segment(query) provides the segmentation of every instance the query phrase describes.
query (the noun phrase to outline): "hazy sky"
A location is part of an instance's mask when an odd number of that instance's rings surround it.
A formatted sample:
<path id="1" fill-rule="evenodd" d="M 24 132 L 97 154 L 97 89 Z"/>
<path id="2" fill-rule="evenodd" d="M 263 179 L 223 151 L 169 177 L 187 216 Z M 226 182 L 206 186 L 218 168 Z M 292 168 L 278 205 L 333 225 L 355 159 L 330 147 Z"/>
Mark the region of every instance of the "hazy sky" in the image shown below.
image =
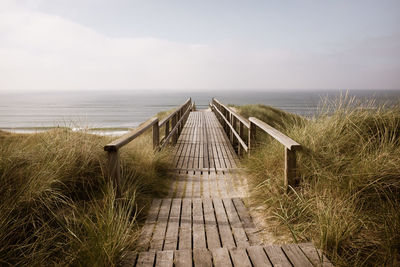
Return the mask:
<path id="1" fill-rule="evenodd" d="M 143 89 L 296 89 L 362 89 L 400 89 L 400 0 L 353 0 L 309 1 L 283 0 L 279 1 L 243 0 L 161 1 L 143 0 L 0 0 L 0 91 L 13 90 Z"/>

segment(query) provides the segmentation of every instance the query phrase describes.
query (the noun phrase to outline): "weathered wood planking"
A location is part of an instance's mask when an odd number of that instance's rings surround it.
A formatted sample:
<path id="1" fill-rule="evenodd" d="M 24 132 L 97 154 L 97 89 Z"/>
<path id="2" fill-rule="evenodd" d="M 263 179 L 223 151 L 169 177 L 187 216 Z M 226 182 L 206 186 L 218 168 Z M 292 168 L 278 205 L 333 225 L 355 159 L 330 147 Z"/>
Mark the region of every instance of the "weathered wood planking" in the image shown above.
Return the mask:
<path id="1" fill-rule="evenodd" d="M 174 168 L 181 170 L 190 170 L 211 171 L 237 168 L 238 158 L 229 140 L 226 136 L 214 113 L 205 111 L 199 111 L 195 112 L 191 112 L 179 138 L 174 153 Z"/>
<path id="2" fill-rule="evenodd" d="M 238 159 L 229 139 L 213 113 L 209 112 L 191 112 L 187 121 L 183 128 L 175 150 L 174 161 L 175 174 L 168 194 L 169 198 L 154 200 L 149 210 L 148 216 L 139 239 L 139 246 L 148 251 L 137 254 L 132 253 L 125 257 L 122 263 L 126 266 L 298 266 L 332 266 L 328 260 L 311 244 L 291 244 L 280 246 L 261 246 L 256 227 L 238 192 L 242 192 L 245 185 L 241 172 L 237 169 Z"/>

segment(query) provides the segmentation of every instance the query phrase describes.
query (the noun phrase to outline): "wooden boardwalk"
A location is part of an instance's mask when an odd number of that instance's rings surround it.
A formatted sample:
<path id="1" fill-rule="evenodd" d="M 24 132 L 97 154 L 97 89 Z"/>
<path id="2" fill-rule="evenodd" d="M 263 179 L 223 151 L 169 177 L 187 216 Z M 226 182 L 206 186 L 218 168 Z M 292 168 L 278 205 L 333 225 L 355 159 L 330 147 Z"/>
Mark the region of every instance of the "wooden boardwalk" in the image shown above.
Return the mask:
<path id="1" fill-rule="evenodd" d="M 220 124 L 215 116 L 212 112 L 196 111 L 190 113 L 189 117 L 178 140 L 176 147 L 174 160 L 175 168 L 184 172 L 192 170 L 203 171 L 213 171 L 234 169 L 237 168 L 238 158 Z"/>
<path id="2" fill-rule="evenodd" d="M 208 111 L 191 112 L 176 145 L 174 158 L 175 178 L 170 189 L 168 198 L 160 199 L 154 199 L 151 206 L 139 240 L 139 246 L 142 252 L 130 255 L 122 265 L 127 266 L 333 266 L 310 244 L 291 244 L 279 246 L 266 246 L 260 242 L 256 226 L 242 200 L 244 195 L 242 174 L 238 168 L 238 159 L 230 143 L 221 126 L 213 113 Z M 321 265 L 321 258 L 325 259 Z"/>

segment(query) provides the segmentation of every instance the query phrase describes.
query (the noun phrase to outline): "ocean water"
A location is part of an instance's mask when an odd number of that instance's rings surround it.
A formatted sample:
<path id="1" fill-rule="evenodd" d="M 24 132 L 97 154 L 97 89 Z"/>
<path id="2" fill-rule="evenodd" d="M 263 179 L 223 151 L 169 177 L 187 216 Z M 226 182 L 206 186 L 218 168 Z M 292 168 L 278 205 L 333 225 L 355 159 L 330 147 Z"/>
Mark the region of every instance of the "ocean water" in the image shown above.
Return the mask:
<path id="1" fill-rule="evenodd" d="M 273 106 L 294 113 L 309 117 L 315 114 L 322 99 L 326 97 L 333 99 L 344 93 L 343 90 L 271 91 L 256 91 L 248 90 L 226 91 L 206 91 L 176 92 L 163 90 L 159 92 L 150 91 L 146 92 L 124 91 L 94 91 L 72 92 L 44 92 L 10 93 L 0 92 L 0 129 L 19 129 L 19 131 L 30 131 L 30 128 L 43 127 L 61 127 L 80 128 L 84 127 L 93 128 L 128 128 L 135 127 L 142 122 L 153 116 L 160 111 L 171 109 L 180 105 L 189 97 L 194 100 L 198 109 L 206 108 L 211 99 L 215 97 L 224 103 L 241 105 L 248 104 L 263 104 Z M 374 91 L 364 90 L 355 90 L 347 92 L 359 99 L 375 99 L 379 102 L 388 102 L 392 103 L 400 100 L 400 90 L 378 90 Z"/>

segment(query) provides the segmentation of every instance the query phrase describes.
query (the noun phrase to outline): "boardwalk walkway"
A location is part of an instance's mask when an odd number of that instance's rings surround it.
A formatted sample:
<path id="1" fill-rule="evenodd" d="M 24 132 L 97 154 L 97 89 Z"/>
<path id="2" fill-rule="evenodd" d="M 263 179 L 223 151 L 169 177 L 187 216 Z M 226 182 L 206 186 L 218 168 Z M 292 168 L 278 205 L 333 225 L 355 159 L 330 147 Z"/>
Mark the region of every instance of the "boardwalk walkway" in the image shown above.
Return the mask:
<path id="1" fill-rule="evenodd" d="M 221 126 L 213 113 L 208 111 L 191 112 L 177 143 L 174 160 L 175 177 L 170 190 L 168 198 L 153 200 L 144 226 L 139 241 L 142 252 L 137 255 L 133 255 L 127 262 L 126 266 L 321 266 L 318 251 L 310 244 L 292 244 L 280 246 L 266 246 L 261 243 L 257 233 L 257 229 L 249 213 L 242 200 L 244 193 L 240 170 L 237 169 L 238 159 L 230 143 Z M 326 260 L 322 266 L 331 266 Z"/>

